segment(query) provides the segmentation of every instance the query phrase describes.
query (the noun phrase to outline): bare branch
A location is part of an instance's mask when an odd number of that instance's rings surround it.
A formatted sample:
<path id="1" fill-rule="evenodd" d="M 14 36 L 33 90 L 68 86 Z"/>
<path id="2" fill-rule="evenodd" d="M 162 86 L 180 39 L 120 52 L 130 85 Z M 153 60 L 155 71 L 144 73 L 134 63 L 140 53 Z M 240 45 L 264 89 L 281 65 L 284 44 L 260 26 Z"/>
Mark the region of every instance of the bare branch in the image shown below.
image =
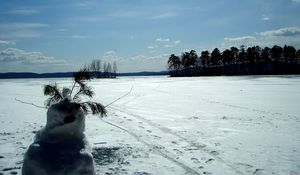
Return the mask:
<path id="1" fill-rule="evenodd" d="M 33 103 L 23 101 L 16 98 L 15 99 L 15 100 L 21 103 L 31 105 L 39 108 L 46 109 L 48 109 L 46 107 L 40 106 Z"/>

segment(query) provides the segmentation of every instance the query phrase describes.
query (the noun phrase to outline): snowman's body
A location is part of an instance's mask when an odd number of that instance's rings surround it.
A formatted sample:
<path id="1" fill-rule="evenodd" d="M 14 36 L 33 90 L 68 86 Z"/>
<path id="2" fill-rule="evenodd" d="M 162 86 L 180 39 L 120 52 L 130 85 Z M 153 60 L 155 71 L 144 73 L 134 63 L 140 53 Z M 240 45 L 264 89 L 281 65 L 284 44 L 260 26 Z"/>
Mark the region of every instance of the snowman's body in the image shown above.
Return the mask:
<path id="1" fill-rule="evenodd" d="M 53 105 L 48 109 L 47 116 L 47 122 L 46 127 L 39 131 L 36 135 L 35 141 L 30 146 L 25 155 L 22 171 L 22 175 L 79 175 L 83 174 L 88 175 L 94 175 L 94 162 L 84 134 L 83 132 L 85 127 L 85 116 L 78 104 L 69 102 L 66 100 Z"/>

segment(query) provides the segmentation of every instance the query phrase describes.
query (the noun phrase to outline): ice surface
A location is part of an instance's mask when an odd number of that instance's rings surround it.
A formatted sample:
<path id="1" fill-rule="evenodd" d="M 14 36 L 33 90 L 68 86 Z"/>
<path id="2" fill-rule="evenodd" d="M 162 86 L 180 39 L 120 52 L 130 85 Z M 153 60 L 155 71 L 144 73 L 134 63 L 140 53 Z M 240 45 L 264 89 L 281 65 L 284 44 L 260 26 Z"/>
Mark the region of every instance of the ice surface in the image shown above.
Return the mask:
<path id="1" fill-rule="evenodd" d="M 289 174 L 299 174 L 300 170 L 300 76 L 235 76 L 213 77 L 171 78 L 163 77 L 123 77 L 115 79 L 94 80 L 89 83 L 96 92 L 95 100 L 107 104 L 126 93 L 133 87 L 132 92 L 108 108 L 108 117 L 100 120 L 95 116 L 88 116 L 86 122 L 86 135 L 93 148 L 93 154 L 98 174 L 132 174 L 136 175 L 159 174 Z M 0 80 L 1 95 L 0 116 L 0 174 L 19 173 L 24 153 L 29 145 L 33 141 L 34 133 L 44 126 L 46 121 L 46 110 L 17 102 L 15 98 L 41 105 L 46 98 L 42 93 L 43 85 L 52 82 L 56 82 L 61 86 L 71 86 L 71 79 L 21 79 L 16 80 Z"/>

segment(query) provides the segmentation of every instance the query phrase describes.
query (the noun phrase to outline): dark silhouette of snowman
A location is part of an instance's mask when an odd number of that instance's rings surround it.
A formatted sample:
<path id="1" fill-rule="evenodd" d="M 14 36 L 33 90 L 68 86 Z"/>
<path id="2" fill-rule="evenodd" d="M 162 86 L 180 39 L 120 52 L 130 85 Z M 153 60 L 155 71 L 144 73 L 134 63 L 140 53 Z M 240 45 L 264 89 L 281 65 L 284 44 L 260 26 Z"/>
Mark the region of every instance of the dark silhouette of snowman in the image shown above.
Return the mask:
<path id="1" fill-rule="evenodd" d="M 30 145 L 25 155 L 22 170 L 23 175 L 95 175 L 93 158 L 84 133 L 85 125 L 85 114 L 82 110 L 79 104 L 71 102 L 66 99 L 56 104 L 53 104 L 47 111 L 47 125 L 37 133 L 35 137 L 35 141 Z"/>

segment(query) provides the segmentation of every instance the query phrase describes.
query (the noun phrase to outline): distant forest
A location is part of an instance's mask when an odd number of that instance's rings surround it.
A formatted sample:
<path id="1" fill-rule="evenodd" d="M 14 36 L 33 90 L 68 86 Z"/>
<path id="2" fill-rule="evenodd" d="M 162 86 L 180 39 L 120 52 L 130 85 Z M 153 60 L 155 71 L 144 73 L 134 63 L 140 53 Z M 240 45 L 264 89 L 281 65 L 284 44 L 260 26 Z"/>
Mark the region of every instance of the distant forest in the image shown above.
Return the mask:
<path id="1" fill-rule="evenodd" d="M 83 69 L 89 71 L 93 78 L 116 78 L 117 74 L 117 66 L 116 62 L 113 62 L 113 64 L 104 62 L 103 65 L 101 61 L 102 60 L 92 60 L 91 63 L 85 64 L 83 68 Z"/>
<path id="2" fill-rule="evenodd" d="M 183 52 L 181 56 L 171 54 L 168 60 L 169 75 L 173 77 L 184 76 L 230 75 L 239 75 L 282 74 L 300 74 L 300 49 L 295 49 L 295 47 L 286 45 L 283 47 L 275 45 L 271 48 L 267 47 L 263 48 L 259 46 L 248 47 L 242 46 L 240 48 L 232 47 L 221 52 L 217 47 L 211 52 L 205 50 L 201 52 L 199 57 L 195 50 L 188 52 Z"/>

